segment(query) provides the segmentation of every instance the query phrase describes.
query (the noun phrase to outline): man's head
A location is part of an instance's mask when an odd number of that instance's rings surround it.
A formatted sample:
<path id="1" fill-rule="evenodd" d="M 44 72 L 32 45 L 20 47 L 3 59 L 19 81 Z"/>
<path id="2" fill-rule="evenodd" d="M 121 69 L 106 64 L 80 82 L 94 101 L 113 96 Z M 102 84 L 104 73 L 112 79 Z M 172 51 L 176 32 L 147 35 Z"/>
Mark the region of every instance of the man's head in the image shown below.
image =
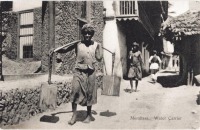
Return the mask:
<path id="1" fill-rule="evenodd" d="M 157 51 L 155 50 L 153 50 L 153 55 L 157 55 Z"/>
<path id="2" fill-rule="evenodd" d="M 82 27 L 81 32 L 83 36 L 85 41 L 90 41 L 94 34 L 94 27 L 90 24 L 86 24 Z"/>
<path id="3" fill-rule="evenodd" d="M 138 50 L 139 48 L 139 44 L 137 42 L 133 42 L 132 45 L 132 46 L 134 50 Z"/>

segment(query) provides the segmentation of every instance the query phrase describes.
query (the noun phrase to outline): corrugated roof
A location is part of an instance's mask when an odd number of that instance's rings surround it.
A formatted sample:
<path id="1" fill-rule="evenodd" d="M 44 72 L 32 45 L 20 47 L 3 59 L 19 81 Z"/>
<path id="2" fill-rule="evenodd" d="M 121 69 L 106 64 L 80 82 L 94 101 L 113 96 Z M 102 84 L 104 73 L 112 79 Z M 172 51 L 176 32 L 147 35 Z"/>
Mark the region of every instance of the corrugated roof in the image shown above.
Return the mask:
<path id="1" fill-rule="evenodd" d="M 172 33 L 188 35 L 200 34 L 200 11 L 196 12 L 187 11 L 187 12 L 179 16 L 174 18 L 170 17 L 164 22 L 162 28 L 164 32 L 167 28 L 168 30 L 168 31 L 172 32 Z"/>

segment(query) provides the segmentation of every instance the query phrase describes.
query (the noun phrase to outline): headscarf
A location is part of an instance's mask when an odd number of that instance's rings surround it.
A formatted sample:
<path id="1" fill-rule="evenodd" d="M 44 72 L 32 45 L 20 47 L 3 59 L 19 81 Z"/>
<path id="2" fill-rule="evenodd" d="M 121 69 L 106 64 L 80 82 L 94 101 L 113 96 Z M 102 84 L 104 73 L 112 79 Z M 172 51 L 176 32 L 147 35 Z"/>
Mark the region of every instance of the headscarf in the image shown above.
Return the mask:
<path id="1" fill-rule="evenodd" d="M 84 34 L 89 33 L 92 37 L 94 34 L 94 27 L 90 24 L 87 24 L 83 25 L 83 26 L 81 30 L 81 32 L 84 36 Z"/>

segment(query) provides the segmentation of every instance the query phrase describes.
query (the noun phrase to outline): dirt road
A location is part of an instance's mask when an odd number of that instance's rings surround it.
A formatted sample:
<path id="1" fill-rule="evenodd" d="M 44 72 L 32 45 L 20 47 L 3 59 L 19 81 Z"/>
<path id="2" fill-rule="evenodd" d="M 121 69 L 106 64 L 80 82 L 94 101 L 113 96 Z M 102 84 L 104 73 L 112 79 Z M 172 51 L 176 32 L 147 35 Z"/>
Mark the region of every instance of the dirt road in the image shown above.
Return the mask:
<path id="1" fill-rule="evenodd" d="M 3 128 L 16 129 L 147 129 L 145 128 L 152 129 L 196 129 L 200 128 L 200 105 L 196 104 L 197 95 L 200 91 L 200 87 L 192 86 L 181 86 L 172 88 L 162 87 L 160 83 L 153 84 L 149 82 L 150 78 L 146 76 L 139 84 L 139 92 L 135 92 L 131 93 L 125 92 L 125 88 L 130 88 L 129 82 L 124 80 L 121 85 L 120 97 L 107 96 L 101 95 L 101 90 L 98 90 L 98 103 L 93 106 L 93 114 L 96 120 L 88 124 L 82 123 L 86 115 L 86 108 L 79 106 L 78 109 L 78 120 L 76 124 L 70 127 L 67 123 L 70 119 L 72 115 L 71 108 L 71 104 L 66 104 L 59 107 L 55 111 L 50 111 L 37 115 L 29 120 L 21 123 L 17 125 L 9 126 Z M 59 117 L 59 121 L 56 123 L 40 122 L 40 118 L 45 115 L 55 114 Z"/>

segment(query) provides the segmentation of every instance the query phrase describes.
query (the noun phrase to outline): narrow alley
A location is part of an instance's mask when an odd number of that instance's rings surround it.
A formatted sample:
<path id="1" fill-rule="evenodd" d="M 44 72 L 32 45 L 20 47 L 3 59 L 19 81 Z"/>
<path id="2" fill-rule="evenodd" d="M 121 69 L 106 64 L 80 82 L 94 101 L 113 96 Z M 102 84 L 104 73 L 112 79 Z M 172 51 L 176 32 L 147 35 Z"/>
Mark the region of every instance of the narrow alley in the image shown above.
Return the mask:
<path id="1" fill-rule="evenodd" d="M 200 18 L 200 0 L 188 0 L 180 1 L 172 0 L 148 1 L 132 0 L 72 1 L 40 1 L 27 1 L 23 0 L 15 1 L 0 1 L 0 119 L 0 128 L 5 129 L 200 129 Z M 76 114 L 76 107 L 77 103 L 88 107 L 78 106 L 78 111 Z M 133 91 L 133 84 L 136 85 L 137 91 Z M 91 112 L 96 120 L 90 122 L 92 119 Z M 83 122 L 86 117 L 88 124 Z M 142 77 L 142 81 L 137 82 Z M 69 101 L 73 101 L 73 106 Z M 98 97 L 96 105 L 96 96 Z M 135 83 L 131 82 L 135 79 Z"/>
<path id="2" fill-rule="evenodd" d="M 164 87 L 159 83 L 154 84 L 150 83 L 150 76 L 142 79 L 139 83 L 138 90 L 140 91 L 131 93 L 126 92 L 126 89 L 130 89 L 129 81 L 122 80 L 121 87 L 120 96 L 118 97 L 101 95 L 101 91 L 99 88 L 98 95 L 98 103 L 93 108 L 93 116 L 95 117 L 95 121 L 88 124 L 84 124 L 83 121 L 86 115 L 86 108 L 84 107 L 78 106 L 78 121 L 72 126 L 68 125 L 68 120 L 70 120 L 72 114 L 71 109 L 71 104 L 67 103 L 67 104 L 62 105 L 55 110 L 51 110 L 37 115 L 31 118 L 30 120 L 22 122 L 17 125 L 6 126 L 2 129 L 64 129 L 147 129 L 196 129 L 200 128 L 200 111 L 199 106 L 196 102 L 197 98 L 200 88 L 195 86 L 190 86 L 168 87 Z M 49 116 L 53 118 L 58 117 L 60 118 L 56 123 L 52 123 L 48 120 L 41 122 L 40 119 L 44 116 Z M 162 76 L 168 76 L 172 73 L 161 72 L 157 75 Z"/>

